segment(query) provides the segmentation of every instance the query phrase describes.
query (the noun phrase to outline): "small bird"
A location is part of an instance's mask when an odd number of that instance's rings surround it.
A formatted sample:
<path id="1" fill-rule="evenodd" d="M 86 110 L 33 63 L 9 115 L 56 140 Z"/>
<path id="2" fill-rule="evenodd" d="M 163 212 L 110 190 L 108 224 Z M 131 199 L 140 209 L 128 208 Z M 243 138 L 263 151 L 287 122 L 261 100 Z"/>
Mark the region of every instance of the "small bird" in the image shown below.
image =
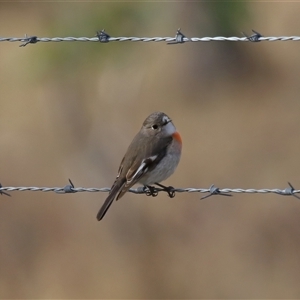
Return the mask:
<path id="1" fill-rule="evenodd" d="M 121 162 L 116 179 L 112 186 L 109 194 L 97 215 L 98 222 L 102 219 L 111 205 L 114 199 L 119 200 L 135 183 L 140 183 L 148 189 L 150 195 L 155 196 L 154 192 L 155 188 L 151 185 L 155 184 L 163 188 L 167 192 L 171 198 L 174 193 L 173 188 L 164 186 L 158 183 L 163 181 L 173 174 L 180 160 L 182 145 L 182 141 L 180 135 L 177 131 L 170 118 L 164 112 L 154 112 L 145 119 L 141 128 L 129 146 L 126 153 Z"/>

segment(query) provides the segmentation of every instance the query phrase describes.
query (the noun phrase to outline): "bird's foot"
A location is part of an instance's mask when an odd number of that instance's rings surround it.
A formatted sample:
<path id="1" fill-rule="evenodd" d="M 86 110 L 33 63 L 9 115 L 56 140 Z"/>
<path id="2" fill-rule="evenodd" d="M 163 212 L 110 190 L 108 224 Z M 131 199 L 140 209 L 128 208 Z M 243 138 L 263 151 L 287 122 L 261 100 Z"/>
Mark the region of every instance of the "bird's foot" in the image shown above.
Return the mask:
<path id="1" fill-rule="evenodd" d="M 144 185 L 144 191 L 145 191 L 147 196 L 157 197 L 156 196 L 158 195 L 158 191 L 157 190 L 154 186 L 150 186 L 146 185 L 145 187 Z"/>
<path id="2" fill-rule="evenodd" d="M 158 183 L 154 183 L 157 185 L 162 188 L 163 191 L 167 192 L 170 198 L 174 198 L 175 196 L 175 191 L 174 187 L 170 186 L 168 186 L 168 187 Z"/>

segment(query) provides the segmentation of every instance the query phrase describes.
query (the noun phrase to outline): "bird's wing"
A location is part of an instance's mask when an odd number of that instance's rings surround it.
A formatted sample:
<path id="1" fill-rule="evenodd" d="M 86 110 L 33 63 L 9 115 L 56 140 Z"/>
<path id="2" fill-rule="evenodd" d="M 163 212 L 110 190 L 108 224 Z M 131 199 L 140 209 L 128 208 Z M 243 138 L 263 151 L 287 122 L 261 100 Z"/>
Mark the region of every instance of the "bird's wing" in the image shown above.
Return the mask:
<path id="1" fill-rule="evenodd" d="M 144 141 L 139 137 L 137 135 L 129 147 L 124 157 L 123 162 L 123 167 L 120 172 L 120 178 L 126 178 L 125 184 L 122 187 L 116 198 L 116 200 L 120 199 L 134 184 L 136 184 L 147 171 L 151 171 L 159 162 L 165 155 L 168 147 L 172 141 L 172 137 L 160 138 L 159 142 L 153 141 L 149 143 L 148 139 Z M 129 152 L 135 154 L 130 156 L 130 160 L 125 158 L 130 155 L 126 155 Z M 136 147 L 136 143 L 139 143 L 139 147 Z"/>
<path id="2" fill-rule="evenodd" d="M 168 137 L 166 138 L 161 138 L 159 142 L 149 143 L 145 143 L 140 147 L 140 151 L 137 154 L 135 158 L 131 163 L 126 174 L 126 182 L 125 186 L 128 184 L 132 186 L 133 184 L 137 183 L 140 179 L 147 171 L 151 171 L 160 161 L 165 155 L 168 147 L 172 141 L 172 137 Z"/>

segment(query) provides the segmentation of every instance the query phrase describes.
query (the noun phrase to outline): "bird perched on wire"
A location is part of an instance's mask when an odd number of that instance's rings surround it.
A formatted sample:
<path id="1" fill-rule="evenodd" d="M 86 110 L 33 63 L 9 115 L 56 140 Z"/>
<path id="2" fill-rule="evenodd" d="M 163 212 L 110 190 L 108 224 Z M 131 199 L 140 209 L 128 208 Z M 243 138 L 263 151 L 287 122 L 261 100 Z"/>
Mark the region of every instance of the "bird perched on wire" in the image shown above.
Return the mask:
<path id="1" fill-rule="evenodd" d="M 182 145 L 182 141 L 180 135 L 173 124 L 171 119 L 164 112 L 154 112 L 145 119 L 141 128 L 129 146 L 125 155 L 121 162 L 117 176 L 108 196 L 97 215 L 98 222 L 102 219 L 114 200 L 120 199 L 134 184 L 139 183 L 143 184 L 148 190 L 150 195 L 154 195 L 153 192 L 156 189 L 151 185 L 155 184 L 163 188 L 163 190 L 167 191 L 170 197 L 174 194 L 173 188 L 161 185 L 160 182 L 163 181 L 173 174 L 180 160 Z"/>

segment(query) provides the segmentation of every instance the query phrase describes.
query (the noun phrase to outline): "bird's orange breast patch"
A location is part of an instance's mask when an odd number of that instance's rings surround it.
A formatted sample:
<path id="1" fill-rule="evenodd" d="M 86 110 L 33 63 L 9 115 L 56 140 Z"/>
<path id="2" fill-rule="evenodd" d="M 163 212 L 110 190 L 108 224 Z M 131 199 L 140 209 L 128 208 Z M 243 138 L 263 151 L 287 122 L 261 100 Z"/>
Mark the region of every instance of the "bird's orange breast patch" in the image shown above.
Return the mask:
<path id="1" fill-rule="evenodd" d="M 180 135 L 177 131 L 172 135 L 175 140 L 176 140 L 181 144 L 182 144 L 182 140 Z"/>

